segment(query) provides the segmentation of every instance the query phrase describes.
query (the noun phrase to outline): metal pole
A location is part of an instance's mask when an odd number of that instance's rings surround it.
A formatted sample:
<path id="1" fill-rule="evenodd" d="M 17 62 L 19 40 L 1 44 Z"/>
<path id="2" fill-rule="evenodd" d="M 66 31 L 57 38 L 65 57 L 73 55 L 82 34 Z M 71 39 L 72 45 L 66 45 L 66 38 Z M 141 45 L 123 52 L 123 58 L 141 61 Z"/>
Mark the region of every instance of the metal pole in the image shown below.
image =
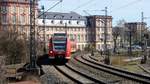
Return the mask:
<path id="1" fill-rule="evenodd" d="M 145 13 L 141 12 L 141 24 L 140 37 L 140 41 L 142 49 L 143 49 L 143 45 L 142 47 L 143 43 L 142 41 L 143 39 L 142 40 L 143 33 L 142 35 L 143 27 L 144 18 L 144 14 Z"/>
<path id="2" fill-rule="evenodd" d="M 65 32 L 67 36 L 67 23 L 65 23 Z"/>
<path id="3" fill-rule="evenodd" d="M 36 49 L 35 45 L 36 47 L 35 42 L 35 0 L 30 0 L 30 63 L 28 67 L 26 67 L 30 69 L 28 70 L 33 70 L 37 69 L 36 60 Z"/>
<path id="4" fill-rule="evenodd" d="M 110 64 L 109 52 L 107 48 L 107 37 L 108 33 L 107 28 L 107 18 L 108 20 L 107 16 L 108 18 L 107 13 L 107 8 L 106 6 L 104 12 L 105 10 L 105 25 L 104 29 L 105 27 L 104 32 L 104 37 L 105 35 L 104 40 L 104 47 L 105 45 L 104 49 L 105 59 L 105 64 L 109 64 L 108 65 Z"/>
<path id="5" fill-rule="evenodd" d="M 44 8 L 45 10 L 44 6 L 42 6 L 43 14 L 43 41 L 44 47 L 43 50 L 45 55 L 46 53 L 46 46 L 45 33 L 45 15 L 44 11 L 45 13 Z"/>
<path id="6" fill-rule="evenodd" d="M 107 7 L 105 7 L 105 24 L 104 22 L 105 26 L 104 29 L 105 27 L 104 32 L 104 53 L 106 56 L 107 50 Z"/>
<path id="7" fill-rule="evenodd" d="M 132 29 L 130 25 L 129 30 L 129 46 L 130 44 L 129 51 L 130 58 L 132 54 L 131 41 L 132 43 L 131 39 L 132 35 L 131 36 L 132 32 Z"/>

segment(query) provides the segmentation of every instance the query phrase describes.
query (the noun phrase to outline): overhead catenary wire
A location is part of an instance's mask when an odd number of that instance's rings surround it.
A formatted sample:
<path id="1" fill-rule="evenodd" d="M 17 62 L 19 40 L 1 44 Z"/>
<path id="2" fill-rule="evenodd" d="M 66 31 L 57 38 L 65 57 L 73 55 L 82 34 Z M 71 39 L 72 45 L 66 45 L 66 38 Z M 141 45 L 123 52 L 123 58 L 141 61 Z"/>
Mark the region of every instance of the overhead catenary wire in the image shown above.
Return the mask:
<path id="1" fill-rule="evenodd" d="M 110 12 L 115 12 L 121 10 L 121 9 L 126 8 L 130 6 L 139 2 L 143 0 L 135 0 L 133 1 L 128 3 L 122 6 L 115 9 L 109 12 L 112 13 Z"/>
<path id="2" fill-rule="evenodd" d="M 55 4 L 44 12 L 37 17 L 38 19 L 40 17 L 50 10 L 56 6 L 63 1 L 61 0 Z"/>
<path id="3" fill-rule="evenodd" d="M 74 11 L 86 5 L 91 4 L 89 3 L 95 0 L 90 0 L 80 5 L 74 9 L 72 10 Z"/>
<path id="4" fill-rule="evenodd" d="M 111 11 L 108 12 L 111 13 L 112 13 L 120 10 L 124 8 L 126 8 L 132 5 L 140 2 L 141 1 L 143 0 L 135 0 L 133 1 L 128 3 L 115 9 Z M 86 12 L 89 11 L 102 11 L 100 10 L 86 10 Z M 85 11 L 85 10 L 84 9 L 84 11 Z"/>

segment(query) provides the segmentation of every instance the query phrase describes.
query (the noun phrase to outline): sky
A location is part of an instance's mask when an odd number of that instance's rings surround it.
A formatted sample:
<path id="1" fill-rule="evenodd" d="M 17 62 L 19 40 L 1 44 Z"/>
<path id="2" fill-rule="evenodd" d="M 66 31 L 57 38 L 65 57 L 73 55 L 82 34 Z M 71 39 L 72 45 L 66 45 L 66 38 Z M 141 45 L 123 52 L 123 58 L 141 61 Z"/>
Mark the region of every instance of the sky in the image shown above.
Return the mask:
<path id="1" fill-rule="evenodd" d="M 63 0 L 63 1 L 50 10 L 48 11 L 51 12 L 68 12 L 73 11 L 78 13 L 83 16 L 92 15 L 103 15 L 105 14 L 104 11 L 100 11 L 103 10 L 107 5 L 108 9 L 108 15 L 112 16 L 113 18 L 113 26 L 117 26 L 115 25 L 119 22 L 118 21 L 123 19 L 127 22 L 140 22 L 141 20 L 141 12 L 144 12 L 144 17 L 145 17 L 144 21 L 146 22 L 148 27 L 150 26 L 150 0 Z M 51 7 L 60 1 L 61 0 L 40 0 L 39 4 L 39 8 L 41 8 L 42 4 L 45 8 L 45 10 L 49 9 Z M 82 11 L 85 10 L 88 12 L 88 14 Z"/>

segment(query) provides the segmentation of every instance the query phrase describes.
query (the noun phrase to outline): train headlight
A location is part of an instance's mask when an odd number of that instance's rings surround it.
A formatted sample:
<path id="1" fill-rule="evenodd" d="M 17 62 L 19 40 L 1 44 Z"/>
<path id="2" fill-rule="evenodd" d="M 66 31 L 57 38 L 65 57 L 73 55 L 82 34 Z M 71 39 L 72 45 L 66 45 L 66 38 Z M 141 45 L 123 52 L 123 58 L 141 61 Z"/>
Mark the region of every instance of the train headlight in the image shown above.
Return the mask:
<path id="1" fill-rule="evenodd" d="M 53 53 L 51 50 L 50 53 Z"/>

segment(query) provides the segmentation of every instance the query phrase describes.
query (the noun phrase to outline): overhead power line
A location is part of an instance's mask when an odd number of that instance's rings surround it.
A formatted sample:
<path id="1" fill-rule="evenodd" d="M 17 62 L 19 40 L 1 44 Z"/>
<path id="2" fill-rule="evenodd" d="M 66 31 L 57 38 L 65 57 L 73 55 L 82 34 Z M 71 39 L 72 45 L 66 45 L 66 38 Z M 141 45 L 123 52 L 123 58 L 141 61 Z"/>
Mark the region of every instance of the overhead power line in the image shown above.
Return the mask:
<path id="1" fill-rule="evenodd" d="M 117 8 L 114 10 L 109 12 L 119 11 L 118 10 L 128 7 L 141 1 L 143 0 L 135 0 L 127 4 Z"/>
<path id="2" fill-rule="evenodd" d="M 63 1 L 61 0 L 55 4 L 44 12 L 37 17 L 38 19 L 40 17 L 50 10 L 56 6 Z"/>
<path id="3" fill-rule="evenodd" d="M 72 10 L 74 11 L 80 8 L 89 4 L 91 4 L 89 3 L 95 0 L 90 0 L 80 5 L 74 9 Z"/>
<path id="4" fill-rule="evenodd" d="M 84 13 L 90 16 L 91 14 L 86 11 L 88 10 L 83 10 Z"/>

